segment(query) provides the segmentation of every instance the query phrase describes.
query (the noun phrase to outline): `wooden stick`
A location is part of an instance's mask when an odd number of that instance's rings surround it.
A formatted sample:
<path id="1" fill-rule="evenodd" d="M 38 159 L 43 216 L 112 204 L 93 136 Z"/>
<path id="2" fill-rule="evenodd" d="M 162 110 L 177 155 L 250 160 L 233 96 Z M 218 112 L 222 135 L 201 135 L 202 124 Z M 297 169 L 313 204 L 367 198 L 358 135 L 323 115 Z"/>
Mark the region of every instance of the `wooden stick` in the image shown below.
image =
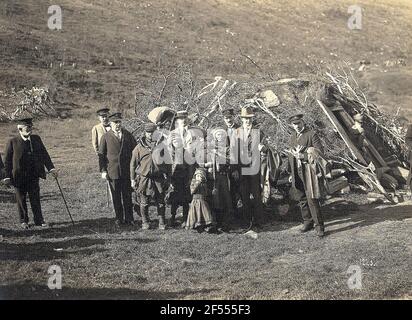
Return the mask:
<path id="1" fill-rule="evenodd" d="M 352 142 L 342 125 L 341 125 L 336 117 L 333 112 L 329 110 L 329 108 L 324 105 L 320 100 L 316 100 L 324 112 L 332 123 L 347 146 L 351 152 L 353 157 L 358 160 L 365 165 L 367 165 L 366 161 L 358 149 Z"/>

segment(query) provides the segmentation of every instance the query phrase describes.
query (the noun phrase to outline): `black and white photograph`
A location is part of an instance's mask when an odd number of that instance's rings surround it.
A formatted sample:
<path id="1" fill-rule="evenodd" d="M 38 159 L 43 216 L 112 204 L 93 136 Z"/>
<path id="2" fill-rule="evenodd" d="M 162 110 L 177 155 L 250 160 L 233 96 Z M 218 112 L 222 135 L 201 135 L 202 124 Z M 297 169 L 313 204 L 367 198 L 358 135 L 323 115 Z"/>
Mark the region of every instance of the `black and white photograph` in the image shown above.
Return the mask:
<path id="1" fill-rule="evenodd" d="M 235 316 L 248 318 L 263 311 L 260 301 L 268 307 L 280 300 L 412 300 L 412 0 L 0 0 L 0 300 L 137 300 L 152 316 L 186 318 Z"/>

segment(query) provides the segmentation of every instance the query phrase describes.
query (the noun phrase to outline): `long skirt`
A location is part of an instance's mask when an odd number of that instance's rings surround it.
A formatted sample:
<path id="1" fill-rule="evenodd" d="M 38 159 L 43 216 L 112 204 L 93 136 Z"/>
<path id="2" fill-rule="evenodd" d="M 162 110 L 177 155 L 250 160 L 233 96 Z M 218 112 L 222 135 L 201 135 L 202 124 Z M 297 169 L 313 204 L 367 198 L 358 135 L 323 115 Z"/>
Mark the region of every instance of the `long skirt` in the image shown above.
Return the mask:
<path id="1" fill-rule="evenodd" d="M 199 227 L 206 227 L 212 225 L 214 222 L 212 214 L 209 206 L 207 202 L 203 199 L 193 199 L 190 205 L 186 226 L 187 229 L 195 229 Z"/>

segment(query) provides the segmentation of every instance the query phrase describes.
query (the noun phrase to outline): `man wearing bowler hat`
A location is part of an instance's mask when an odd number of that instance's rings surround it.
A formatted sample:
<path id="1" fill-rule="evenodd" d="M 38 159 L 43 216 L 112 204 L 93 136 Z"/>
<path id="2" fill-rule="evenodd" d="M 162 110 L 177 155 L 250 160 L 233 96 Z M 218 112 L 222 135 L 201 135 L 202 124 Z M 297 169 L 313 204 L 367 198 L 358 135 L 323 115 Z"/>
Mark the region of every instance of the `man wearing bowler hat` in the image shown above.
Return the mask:
<path id="1" fill-rule="evenodd" d="M 320 184 L 318 176 L 313 172 L 312 167 L 318 154 L 322 154 L 322 147 L 320 139 L 314 131 L 306 127 L 303 118 L 303 114 L 298 114 L 289 118 L 289 122 L 294 130 L 290 139 L 289 169 L 291 176 L 292 187 L 290 195 L 293 200 L 298 201 L 304 223 L 301 232 L 307 232 L 315 227 L 318 237 L 324 237 L 324 224 L 319 202 L 320 196 Z"/>
<path id="2" fill-rule="evenodd" d="M 101 140 L 99 148 L 99 162 L 102 178 L 109 182 L 116 219 L 116 225 L 134 225 L 132 198 L 132 192 L 130 174 L 130 164 L 133 150 L 137 144 L 135 139 L 131 133 L 122 128 L 122 115 L 119 111 L 109 116 L 111 130 L 104 134 Z"/>
<path id="3" fill-rule="evenodd" d="M 17 126 L 19 135 L 9 140 L 6 146 L 5 159 L 5 178 L 3 181 L 6 185 L 10 185 L 14 186 L 16 194 L 16 201 L 21 225 L 23 229 L 28 229 L 29 218 L 27 204 L 27 196 L 28 194 L 33 214 L 35 226 L 48 227 L 43 218 L 40 199 L 40 193 L 39 178 L 46 179 L 46 173 L 45 169 L 56 178 L 58 174 L 46 149 L 40 137 L 37 135 L 32 134 L 33 128 L 33 118 L 24 118 L 17 121 Z"/>
<path id="4" fill-rule="evenodd" d="M 159 160 L 159 154 L 155 153 L 156 142 L 153 138 L 153 134 L 157 130 L 157 126 L 151 122 L 144 125 L 145 132 L 144 136 L 139 141 L 137 145 L 133 151 L 130 166 L 131 184 L 140 200 L 140 209 L 142 220 L 142 229 L 146 230 L 150 228 L 150 225 L 148 213 L 149 207 L 151 202 L 155 202 L 157 207 L 157 211 L 159 219 L 159 229 L 162 230 L 166 229 L 165 222 L 165 201 L 164 203 L 165 191 L 166 174 L 162 169 L 163 165 Z"/>
<path id="5" fill-rule="evenodd" d="M 99 119 L 100 123 L 94 126 L 92 130 L 92 145 L 97 156 L 99 152 L 100 141 L 103 136 L 103 135 L 111 129 L 109 119 L 108 120 L 110 108 L 102 108 L 98 110 L 97 109 L 96 113 Z"/>

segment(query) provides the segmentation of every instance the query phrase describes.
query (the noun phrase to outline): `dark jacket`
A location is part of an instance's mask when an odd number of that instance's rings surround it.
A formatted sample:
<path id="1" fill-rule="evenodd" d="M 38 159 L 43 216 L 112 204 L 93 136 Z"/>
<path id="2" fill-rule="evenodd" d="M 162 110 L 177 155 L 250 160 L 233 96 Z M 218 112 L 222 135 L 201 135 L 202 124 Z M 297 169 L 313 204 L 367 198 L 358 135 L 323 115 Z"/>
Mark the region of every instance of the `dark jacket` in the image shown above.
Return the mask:
<path id="1" fill-rule="evenodd" d="M 130 179 L 130 165 L 133 149 L 136 147 L 137 143 L 135 139 L 131 133 L 124 129 L 122 129 L 122 137 L 120 141 L 112 130 L 103 135 L 99 148 L 99 164 L 101 172 L 107 172 L 110 179 Z"/>
<path id="2" fill-rule="evenodd" d="M 40 178 L 45 179 L 46 177 L 45 167 L 49 171 L 54 168 L 54 166 L 48 153 L 41 139 L 38 135 L 31 135 L 31 143 L 32 151 L 30 147 L 30 143 L 23 140 L 20 135 L 9 140 L 6 146 L 5 159 L 5 177 L 10 178 L 13 185 L 18 187 L 24 185 L 26 181 Z"/>
<path id="3" fill-rule="evenodd" d="M 237 165 L 232 166 L 232 171 L 237 170 L 241 175 L 242 173 L 241 168 L 253 168 L 251 172 L 255 171 L 252 175 L 256 175 L 260 174 L 260 170 L 261 162 L 260 152 L 257 145 L 262 144 L 266 146 L 265 133 L 260 129 L 256 128 L 252 125 L 252 130 L 256 130 L 256 131 L 252 131 L 246 136 L 243 126 L 238 128 L 237 127 L 235 135 L 236 139 L 232 139 L 230 146 L 231 150 L 230 153 L 232 158 L 235 153 L 236 155 Z M 259 134 L 252 134 L 252 132 L 255 132 Z"/>
<path id="4" fill-rule="evenodd" d="M 299 137 L 296 132 L 292 133 L 290 141 L 290 148 L 294 148 L 301 145 L 303 148 L 301 152 L 305 157 L 298 163 L 298 162 L 293 155 L 289 155 L 289 172 L 291 172 L 292 180 L 292 188 L 296 188 L 302 191 L 305 191 L 307 196 L 311 198 L 318 199 L 321 197 L 321 186 L 322 184 L 318 177 L 319 169 L 319 165 L 316 163 L 308 163 L 308 157 L 307 150 L 311 147 L 315 148 L 321 155 L 323 152 L 321 141 L 315 131 L 305 128 Z M 304 185 L 299 185 L 301 181 Z"/>
<path id="5" fill-rule="evenodd" d="M 142 137 L 133 151 L 130 166 L 130 173 L 131 179 L 137 181 L 137 192 L 147 195 L 153 195 L 154 189 L 155 187 L 160 194 L 164 192 L 163 188 L 166 170 L 162 170 L 165 164 L 161 164 L 159 158 L 154 141 L 151 144 L 147 143 L 146 138 Z"/>

